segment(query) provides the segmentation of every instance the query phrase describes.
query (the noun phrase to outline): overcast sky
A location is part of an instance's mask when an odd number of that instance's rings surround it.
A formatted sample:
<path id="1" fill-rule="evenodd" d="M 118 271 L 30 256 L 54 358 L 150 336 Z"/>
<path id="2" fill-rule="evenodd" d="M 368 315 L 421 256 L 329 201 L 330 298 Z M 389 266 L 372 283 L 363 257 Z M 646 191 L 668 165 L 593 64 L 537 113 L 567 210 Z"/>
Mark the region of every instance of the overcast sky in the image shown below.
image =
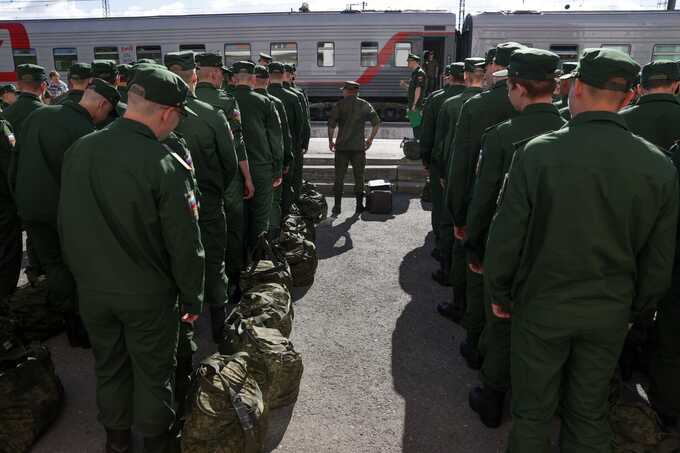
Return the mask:
<path id="1" fill-rule="evenodd" d="M 299 9 L 302 1 L 274 0 L 208 0 L 201 2 L 194 0 L 109 0 L 111 15 L 122 16 L 184 14 L 238 12 L 287 11 Z M 568 4 L 572 10 L 647 9 L 657 9 L 657 0 L 473 0 L 466 0 L 467 13 L 486 11 L 539 9 L 548 10 L 562 10 Z M 102 17 L 101 0 L 56 1 L 50 0 L 0 0 L 0 19 L 42 18 L 63 17 Z M 382 10 L 387 9 L 412 9 L 414 5 L 413 0 L 370 0 L 367 5 L 368 9 Z M 311 10 L 344 10 L 353 0 L 337 0 L 315 1 L 307 1 Z M 431 0 L 425 4 L 418 4 L 431 9 L 446 10 L 458 13 L 458 0 Z M 357 4 L 352 9 L 361 9 L 361 5 Z"/>

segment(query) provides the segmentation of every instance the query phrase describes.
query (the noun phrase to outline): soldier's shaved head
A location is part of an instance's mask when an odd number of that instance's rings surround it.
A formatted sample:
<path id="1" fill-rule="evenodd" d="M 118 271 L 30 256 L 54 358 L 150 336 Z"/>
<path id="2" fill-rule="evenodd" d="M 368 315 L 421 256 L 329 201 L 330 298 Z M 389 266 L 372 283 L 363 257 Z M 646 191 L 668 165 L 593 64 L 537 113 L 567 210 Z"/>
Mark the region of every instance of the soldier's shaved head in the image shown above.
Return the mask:
<path id="1" fill-rule="evenodd" d="M 175 128 L 179 122 L 180 118 L 180 114 L 174 107 L 166 106 L 150 101 L 144 98 L 144 89 L 138 85 L 133 84 L 129 89 L 128 96 L 127 110 L 124 117 L 141 123 L 149 127 L 159 140 L 164 140 Z"/>
<path id="2" fill-rule="evenodd" d="M 617 91 L 598 88 L 587 84 L 579 79 L 572 79 L 569 95 L 569 106 L 572 117 L 586 111 L 601 111 L 618 112 L 620 109 L 629 104 L 636 94 L 632 89 L 627 91 Z M 609 82 L 620 84 L 626 82 L 624 78 L 609 78 Z"/>
<path id="3" fill-rule="evenodd" d="M 86 89 L 79 104 L 89 112 L 95 124 L 99 123 L 108 117 L 109 114 L 114 107 L 106 98 L 98 93 L 93 89 Z"/>
<path id="4" fill-rule="evenodd" d="M 220 88 L 224 80 L 224 76 L 221 68 L 217 67 L 207 66 L 203 66 L 198 69 L 197 74 L 199 82 L 205 82 L 209 83 L 215 87 Z"/>

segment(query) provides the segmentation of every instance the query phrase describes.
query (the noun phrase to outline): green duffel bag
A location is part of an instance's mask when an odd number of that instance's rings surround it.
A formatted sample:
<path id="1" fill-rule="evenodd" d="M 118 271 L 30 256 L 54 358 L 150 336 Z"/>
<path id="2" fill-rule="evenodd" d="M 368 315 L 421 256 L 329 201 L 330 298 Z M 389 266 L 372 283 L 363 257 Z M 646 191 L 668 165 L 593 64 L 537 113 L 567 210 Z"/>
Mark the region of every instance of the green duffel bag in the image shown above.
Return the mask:
<path id="1" fill-rule="evenodd" d="M 251 320 L 241 320 L 240 322 L 225 329 L 227 337 L 225 342 L 220 347 L 220 353 L 231 353 L 235 351 L 243 351 L 247 353 L 251 364 L 250 370 L 257 381 L 264 395 L 265 407 L 269 410 L 290 405 L 296 402 L 299 392 L 299 387 L 303 371 L 303 366 L 301 357 L 295 350 L 291 341 L 278 330 L 259 326 Z"/>
<path id="2" fill-rule="evenodd" d="M 239 285 L 244 293 L 248 290 L 263 283 L 277 283 L 289 289 L 292 284 L 291 270 L 285 258 L 281 252 L 271 245 L 264 234 L 259 237 L 250 259 L 250 262 L 241 273 Z"/>
<path id="3" fill-rule="evenodd" d="M 317 224 L 327 218 L 328 210 L 328 205 L 325 198 L 316 188 L 313 184 L 305 180 L 302 185 L 301 192 L 297 204 L 302 216 L 307 219 L 311 220 L 316 224 Z"/>
<path id="4" fill-rule="evenodd" d="M 274 247 L 282 253 L 290 267 L 292 278 L 292 286 L 297 287 L 310 286 L 314 281 L 315 275 L 318 264 L 318 258 L 314 243 L 306 240 L 300 235 L 283 232 L 278 240 L 274 243 Z"/>
<path id="5" fill-rule="evenodd" d="M 680 452 L 680 435 L 663 432 L 660 422 L 656 413 L 646 402 L 640 399 L 636 401 L 619 401 L 610 407 L 609 422 L 614 434 L 614 453 L 675 453 Z"/>
<path id="6" fill-rule="evenodd" d="M 27 284 L 16 289 L 15 293 L 3 300 L 0 304 L 0 314 L 14 319 L 18 324 L 18 331 L 21 335 L 22 339 L 28 342 L 35 341 L 44 341 L 63 332 L 65 327 L 63 314 L 50 305 L 47 298 L 47 285 L 46 280 L 33 287 Z"/>
<path id="7" fill-rule="evenodd" d="M 58 417 L 63 403 L 63 386 L 55 371 L 49 350 L 44 346 L 35 344 L 27 347 L 17 346 L 0 354 L 0 453 L 27 453 L 31 447 Z"/>
<path id="8" fill-rule="evenodd" d="M 194 374 L 193 386 L 189 399 L 191 403 L 182 431 L 182 453 L 259 453 L 262 449 L 263 437 L 265 433 L 264 404 L 261 389 L 249 370 L 250 363 L 246 354 L 239 353 L 232 355 L 215 354 L 203 360 Z"/>
<path id="9" fill-rule="evenodd" d="M 315 243 L 316 235 L 316 228 L 313 221 L 306 219 L 300 215 L 289 214 L 282 219 L 281 231 L 284 232 L 301 235 L 307 240 Z"/>
<path id="10" fill-rule="evenodd" d="M 284 336 L 289 337 L 292 330 L 294 315 L 290 292 L 287 288 L 282 285 L 275 283 L 263 283 L 251 288 L 243 294 L 240 302 L 236 307 L 231 315 L 238 315 L 242 319 L 251 319 L 261 326 L 278 329 Z"/>

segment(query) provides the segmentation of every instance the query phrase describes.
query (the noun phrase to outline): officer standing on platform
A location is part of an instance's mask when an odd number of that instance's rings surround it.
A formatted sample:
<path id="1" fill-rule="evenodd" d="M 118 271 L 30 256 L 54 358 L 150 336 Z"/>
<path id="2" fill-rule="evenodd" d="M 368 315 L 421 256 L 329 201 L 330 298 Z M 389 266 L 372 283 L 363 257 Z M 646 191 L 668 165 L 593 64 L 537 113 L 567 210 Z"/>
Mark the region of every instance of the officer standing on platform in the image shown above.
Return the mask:
<path id="1" fill-rule="evenodd" d="M 410 53 L 407 58 L 408 68 L 412 71 L 409 82 L 401 80 L 401 86 L 407 88 L 408 92 L 407 99 L 407 113 L 414 118 L 411 121 L 414 136 L 418 141 L 420 138 L 421 127 L 420 123 L 422 112 L 422 108 L 426 93 L 427 87 L 427 76 L 420 66 L 420 57 Z"/>

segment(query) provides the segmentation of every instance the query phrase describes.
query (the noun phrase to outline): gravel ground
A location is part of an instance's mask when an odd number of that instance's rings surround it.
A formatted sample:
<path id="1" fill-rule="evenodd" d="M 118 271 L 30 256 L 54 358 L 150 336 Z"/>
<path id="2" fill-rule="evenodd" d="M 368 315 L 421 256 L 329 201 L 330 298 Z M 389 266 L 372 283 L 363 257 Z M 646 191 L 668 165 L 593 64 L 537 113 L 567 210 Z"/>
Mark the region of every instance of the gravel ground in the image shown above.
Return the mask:
<path id="1" fill-rule="evenodd" d="M 467 391 L 478 382 L 476 373 L 466 368 L 456 349 L 465 334 L 462 329 L 437 315 L 435 305 L 450 298 L 450 290 L 437 285 L 429 277 L 436 267 L 430 255 L 429 214 L 418 199 L 396 194 L 394 215 L 382 216 L 367 214 L 353 217 L 354 199 L 343 200 L 343 213 L 336 219 L 328 219 L 317 229 L 317 246 L 320 260 L 315 283 L 310 288 L 294 292 L 296 315 L 292 338 L 305 366 L 300 395 L 285 436 L 275 453 L 357 453 L 361 452 L 382 453 L 396 452 L 417 453 L 494 453 L 503 451 L 508 423 L 498 430 L 485 429 L 467 406 Z M 66 402 L 62 415 L 33 451 L 37 453 L 101 453 L 104 437 L 103 430 L 96 422 L 93 363 L 90 351 L 70 349 L 63 335 L 49 341 L 56 367 L 66 389 Z M 204 325 L 200 355 L 210 354 L 214 350 L 207 342 L 207 330 Z"/>

